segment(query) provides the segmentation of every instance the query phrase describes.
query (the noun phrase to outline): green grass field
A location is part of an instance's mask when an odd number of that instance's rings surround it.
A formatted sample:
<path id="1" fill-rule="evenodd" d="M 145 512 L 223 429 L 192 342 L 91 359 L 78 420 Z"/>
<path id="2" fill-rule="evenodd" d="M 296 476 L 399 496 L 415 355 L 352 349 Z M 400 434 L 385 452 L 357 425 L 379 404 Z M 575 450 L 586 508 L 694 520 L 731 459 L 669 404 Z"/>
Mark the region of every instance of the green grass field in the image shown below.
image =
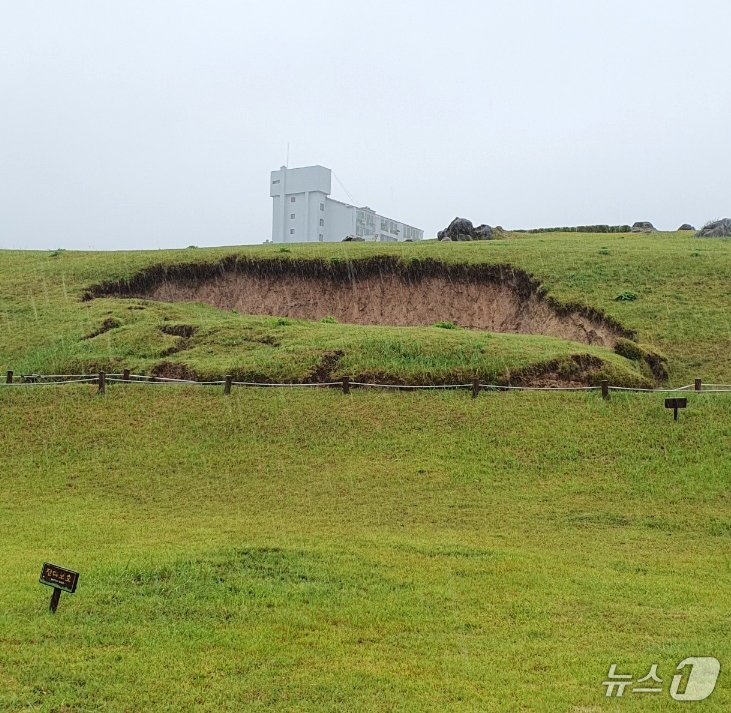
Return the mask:
<path id="1" fill-rule="evenodd" d="M 603 711 L 730 710 L 731 506 L 731 393 L 691 393 L 677 424 L 663 406 L 664 394 L 532 393 L 405 392 L 354 389 L 349 396 L 328 388 L 238 389 L 224 397 L 221 387 L 111 384 L 103 397 L 93 385 L 17 385 L 0 387 L 0 536 L 3 585 L 0 589 L 0 710 L 57 713 L 111 711 Z M 637 333 L 637 341 L 667 354 L 671 386 L 693 381 L 731 383 L 731 241 L 695 239 L 684 234 L 590 235 L 552 233 L 476 243 L 351 244 L 106 253 L 0 252 L 0 366 L 20 374 L 130 369 L 150 373 L 166 359 L 211 378 L 227 373 L 302 382 L 329 352 L 342 351 L 341 373 L 370 372 L 416 384 L 481 376 L 485 381 L 504 380 L 580 353 L 598 357 L 607 379 L 640 386 L 651 383 L 640 365 L 604 349 L 554 338 L 428 327 L 371 327 L 243 315 L 203 305 L 114 298 L 80 300 L 91 284 L 128 277 L 156 263 L 209 262 L 230 254 L 348 260 L 384 253 L 410 260 L 512 264 L 536 276 L 555 300 L 599 309 Z M 705 655 L 718 657 L 723 667 L 715 693 L 703 703 L 672 702 L 668 686 L 682 658 Z M 606 698 L 603 682 L 612 663 L 638 680 L 657 663 L 664 693 Z M 78 591 L 63 595 L 56 616 L 47 612 L 51 590 L 37 582 L 44 560 L 81 571 Z M 176 352 L 180 337 L 161 330 L 182 325 L 196 327 L 184 351 Z M 108 318 L 116 327 L 91 337 Z M 616 301 L 623 291 L 636 293 L 635 301 Z"/>
<path id="2" fill-rule="evenodd" d="M 400 393 L 244 390 L 225 397 L 214 387 L 113 386 L 103 398 L 90 387 L 17 387 L 0 391 L 4 497 L 0 511 L 4 580 L 0 593 L 0 706 L 4 710 L 80 711 L 215 710 L 492 710 L 589 711 L 619 708 L 601 686 L 611 662 L 640 678 L 656 662 L 666 687 L 663 696 L 625 695 L 622 710 L 670 710 L 667 686 L 677 663 L 688 655 L 714 655 L 726 665 L 731 656 L 728 612 L 731 605 L 731 521 L 728 498 L 731 397 L 691 393 L 689 408 L 676 425 L 658 397 L 530 394 Z M 50 590 L 36 582 L 44 559 L 81 570 L 78 593 L 63 596 L 56 616 L 46 612 Z M 720 712 L 731 705 L 728 674 L 724 668 L 717 690 L 699 709 Z"/>
<path id="3" fill-rule="evenodd" d="M 226 371 L 250 378 L 301 380 L 325 354 L 335 349 L 345 352 L 344 368 L 354 373 L 379 368 L 384 379 L 418 382 L 449 381 L 478 373 L 485 380 L 508 381 L 511 369 L 522 369 L 575 354 L 600 354 L 606 362 L 603 376 L 625 385 L 650 385 L 637 365 L 608 351 L 539 336 L 504 335 L 488 338 L 485 333 L 428 328 L 345 327 L 249 317 L 201 305 L 146 303 L 133 310 L 130 300 L 109 298 L 80 302 L 80 296 L 92 284 L 131 276 L 148 265 L 211 262 L 233 254 L 264 258 L 321 258 L 327 260 L 351 260 L 378 254 L 398 255 L 402 260 L 436 259 L 451 262 L 511 264 L 534 275 L 557 301 L 595 307 L 637 333 L 637 340 L 667 355 L 671 385 L 689 384 L 697 377 L 709 382 L 731 381 L 731 241 L 691 238 L 687 233 L 629 234 L 552 234 L 473 243 L 353 244 L 306 245 L 109 253 L 56 252 L 3 252 L 0 262 L 0 362 L 19 373 L 70 373 L 127 367 L 147 372 L 164 361 L 191 366 L 201 378 L 221 377 Z M 188 352 L 169 355 L 177 340 L 159 329 L 168 322 L 192 325 L 198 329 Z M 109 318 L 121 327 L 87 340 Z M 616 301 L 626 291 L 636 294 L 635 301 Z"/>

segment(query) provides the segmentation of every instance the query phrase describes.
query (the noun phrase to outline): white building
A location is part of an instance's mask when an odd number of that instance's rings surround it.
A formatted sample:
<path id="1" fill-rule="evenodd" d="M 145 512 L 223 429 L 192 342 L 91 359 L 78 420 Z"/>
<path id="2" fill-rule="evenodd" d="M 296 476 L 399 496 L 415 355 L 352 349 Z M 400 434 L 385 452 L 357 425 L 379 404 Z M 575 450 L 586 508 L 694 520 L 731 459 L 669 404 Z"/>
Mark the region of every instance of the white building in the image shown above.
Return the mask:
<path id="1" fill-rule="evenodd" d="M 289 169 L 283 166 L 278 170 L 271 173 L 270 195 L 273 199 L 272 241 L 276 243 L 293 242 L 331 242 L 340 241 L 349 236 L 361 237 L 369 241 L 390 242 L 408 240 L 422 240 L 424 231 L 380 215 L 368 207 L 357 207 L 330 198 L 331 186 L 331 170 L 321 166 L 313 166 Z"/>

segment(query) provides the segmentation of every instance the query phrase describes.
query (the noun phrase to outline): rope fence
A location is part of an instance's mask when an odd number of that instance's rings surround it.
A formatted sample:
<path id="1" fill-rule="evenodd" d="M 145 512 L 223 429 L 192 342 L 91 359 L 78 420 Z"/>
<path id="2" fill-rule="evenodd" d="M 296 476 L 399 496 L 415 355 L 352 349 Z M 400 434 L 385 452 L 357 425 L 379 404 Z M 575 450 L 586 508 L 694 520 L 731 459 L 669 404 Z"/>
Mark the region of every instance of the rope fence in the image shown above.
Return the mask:
<path id="1" fill-rule="evenodd" d="M 601 391 L 603 398 L 608 399 L 611 392 L 644 393 L 662 394 L 692 391 L 696 393 L 731 393 L 731 384 L 703 383 L 701 379 L 696 379 L 693 384 L 672 388 L 653 389 L 634 387 L 611 386 L 606 379 L 594 386 L 519 386 L 483 383 L 475 377 L 470 383 L 417 385 L 351 381 L 348 375 L 337 381 L 298 383 L 284 382 L 280 383 L 235 381 L 230 374 L 219 380 L 205 381 L 148 375 L 133 374 L 126 370 L 120 373 L 76 374 L 55 374 L 51 375 L 25 374 L 16 381 L 13 371 L 7 371 L 5 383 L 0 382 L 0 386 L 16 387 L 29 386 L 56 386 L 72 384 L 98 384 L 98 393 L 105 393 L 107 383 L 166 386 L 223 386 L 223 393 L 229 395 L 233 387 L 296 388 L 341 388 L 344 393 L 349 393 L 351 387 L 385 389 L 408 390 L 470 389 L 474 399 L 482 391 L 586 392 Z"/>

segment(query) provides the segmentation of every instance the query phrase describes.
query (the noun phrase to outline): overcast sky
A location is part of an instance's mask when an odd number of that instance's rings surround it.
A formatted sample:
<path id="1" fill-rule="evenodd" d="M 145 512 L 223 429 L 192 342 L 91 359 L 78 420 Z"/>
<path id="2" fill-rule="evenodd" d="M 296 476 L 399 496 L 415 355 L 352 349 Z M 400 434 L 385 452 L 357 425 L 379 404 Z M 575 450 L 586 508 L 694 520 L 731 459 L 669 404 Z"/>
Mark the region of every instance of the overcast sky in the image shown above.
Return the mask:
<path id="1" fill-rule="evenodd" d="M 430 237 L 457 215 L 494 225 L 522 227 L 651 221 L 664 230 L 731 214 L 728 167 L 731 163 L 731 3 L 727 0 L 450 0 L 289 1 L 201 0 L 0 0 L 0 247 L 112 249 L 260 243 L 271 236 L 269 172 L 284 163 L 289 142 L 291 166 L 321 164 L 332 168 L 348 191 L 333 180 L 333 197 L 371 206 L 380 213 L 422 227 Z"/>

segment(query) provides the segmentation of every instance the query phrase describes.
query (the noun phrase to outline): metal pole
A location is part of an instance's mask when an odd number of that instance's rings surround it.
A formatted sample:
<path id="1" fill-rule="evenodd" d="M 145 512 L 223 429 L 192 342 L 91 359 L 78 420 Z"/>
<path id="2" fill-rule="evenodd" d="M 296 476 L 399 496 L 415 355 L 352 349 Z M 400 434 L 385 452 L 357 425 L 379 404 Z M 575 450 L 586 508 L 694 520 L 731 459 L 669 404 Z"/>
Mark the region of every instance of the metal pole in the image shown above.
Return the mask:
<path id="1" fill-rule="evenodd" d="M 55 614 L 60 598 L 62 590 L 54 587 L 50 602 L 49 608 L 51 612 Z"/>

